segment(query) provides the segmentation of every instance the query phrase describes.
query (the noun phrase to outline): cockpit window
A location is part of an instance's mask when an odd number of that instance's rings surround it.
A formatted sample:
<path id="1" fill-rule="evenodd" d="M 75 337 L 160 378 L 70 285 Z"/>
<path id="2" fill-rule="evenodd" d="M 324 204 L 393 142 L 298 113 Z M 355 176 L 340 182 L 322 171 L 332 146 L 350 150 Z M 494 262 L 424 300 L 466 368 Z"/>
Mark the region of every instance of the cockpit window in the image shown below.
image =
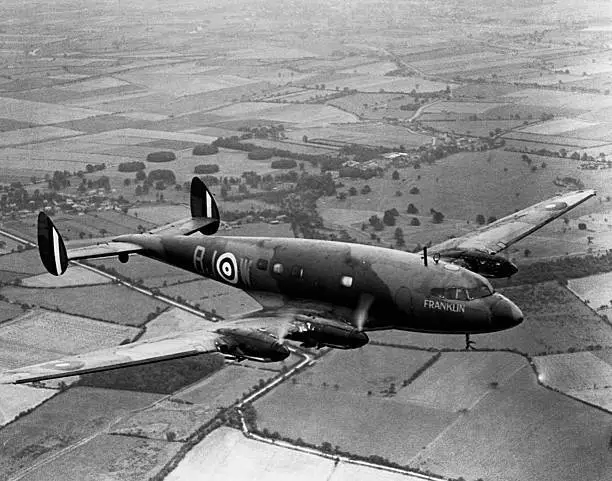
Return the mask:
<path id="1" fill-rule="evenodd" d="M 462 288 L 454 287 L 449 288 L 435 288 L 431 289 L 431 295 L 451 300 L 468 300 L 468 293 L 466 289 Z"/>
<path id="2" fill-rule="evenodd" d="M 490 295 L 494 292 L 486 285 L 482 285 L 475 288 L 466 289 L 461 287 L 439 288 L 431 288 L 430 295 L 450 300 L 456 300 L 463 301 L 485 297 Z"/>
<path id="3" fill-rule="evenodd" d="M 488 286 L 484 284 L 480 286 L 469 290 L 470 298 L 472 299 L 476 299 L 488 296 L 493 294 L 493 292 Z"/>

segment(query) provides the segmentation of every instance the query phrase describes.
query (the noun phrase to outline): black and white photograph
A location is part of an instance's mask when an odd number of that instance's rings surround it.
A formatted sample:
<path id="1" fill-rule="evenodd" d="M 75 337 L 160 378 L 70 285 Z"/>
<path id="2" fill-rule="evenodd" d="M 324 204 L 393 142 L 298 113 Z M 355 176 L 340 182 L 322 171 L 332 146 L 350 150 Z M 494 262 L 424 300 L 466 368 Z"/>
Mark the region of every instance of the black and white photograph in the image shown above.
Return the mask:
<path id="1" fill-rule="evenodd" d="M 603 0 L 1 0 L 0 5 L 0 481 L 612 481 L 612 2 Z"/>

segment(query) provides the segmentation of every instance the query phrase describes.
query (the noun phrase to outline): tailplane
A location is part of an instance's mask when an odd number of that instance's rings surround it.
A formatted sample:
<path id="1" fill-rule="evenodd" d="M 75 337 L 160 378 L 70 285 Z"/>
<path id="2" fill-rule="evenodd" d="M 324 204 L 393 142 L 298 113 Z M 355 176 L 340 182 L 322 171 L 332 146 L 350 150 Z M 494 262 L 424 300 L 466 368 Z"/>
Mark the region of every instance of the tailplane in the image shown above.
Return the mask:
<path id="1" fill-rule="evenodd" d="M 51 220 L 44 212 L 40 212 L 38 218 L 38 241 L 39 253 L 44 266 L 52 274 L 58 276 L 64 273 L 68 265 L 68 258 L 66 248 L 63 240 L 57 229 Z"/>

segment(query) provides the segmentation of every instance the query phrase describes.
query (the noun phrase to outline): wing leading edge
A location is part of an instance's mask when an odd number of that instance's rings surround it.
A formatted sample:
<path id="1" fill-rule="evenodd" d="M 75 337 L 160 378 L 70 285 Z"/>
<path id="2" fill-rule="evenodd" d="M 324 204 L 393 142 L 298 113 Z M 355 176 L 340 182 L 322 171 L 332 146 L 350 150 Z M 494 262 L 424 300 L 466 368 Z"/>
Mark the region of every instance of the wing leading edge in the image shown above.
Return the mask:
<path id="1" fill-rule="evenodd" d="M 442 252 L 450 249 L 477 250 L 492 254 L 498 253 L 576 207 L 597 194 L 594 190 L 582 190 L 559 195 L 533 205 L 513 214 L 509 215 L 473 232 L 457 238 L 447 240 L 430 248 L 431 252 Z"/>

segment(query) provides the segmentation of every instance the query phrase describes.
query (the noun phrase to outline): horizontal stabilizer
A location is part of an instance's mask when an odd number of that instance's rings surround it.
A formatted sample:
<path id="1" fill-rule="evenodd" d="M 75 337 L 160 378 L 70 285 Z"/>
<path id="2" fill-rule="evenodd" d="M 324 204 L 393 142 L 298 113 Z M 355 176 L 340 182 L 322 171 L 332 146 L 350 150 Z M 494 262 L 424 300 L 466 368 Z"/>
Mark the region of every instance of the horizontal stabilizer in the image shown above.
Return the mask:
<path id="1" fill-rule="evenodd" d="M 68 264 L 68 255 L 63 240 L 52 221 L 44 212 L 40 212 L 38 218 L 38 241 L 39 253 L 43 264 L 49 273 L 58 276 L 64 273 Z"/>

